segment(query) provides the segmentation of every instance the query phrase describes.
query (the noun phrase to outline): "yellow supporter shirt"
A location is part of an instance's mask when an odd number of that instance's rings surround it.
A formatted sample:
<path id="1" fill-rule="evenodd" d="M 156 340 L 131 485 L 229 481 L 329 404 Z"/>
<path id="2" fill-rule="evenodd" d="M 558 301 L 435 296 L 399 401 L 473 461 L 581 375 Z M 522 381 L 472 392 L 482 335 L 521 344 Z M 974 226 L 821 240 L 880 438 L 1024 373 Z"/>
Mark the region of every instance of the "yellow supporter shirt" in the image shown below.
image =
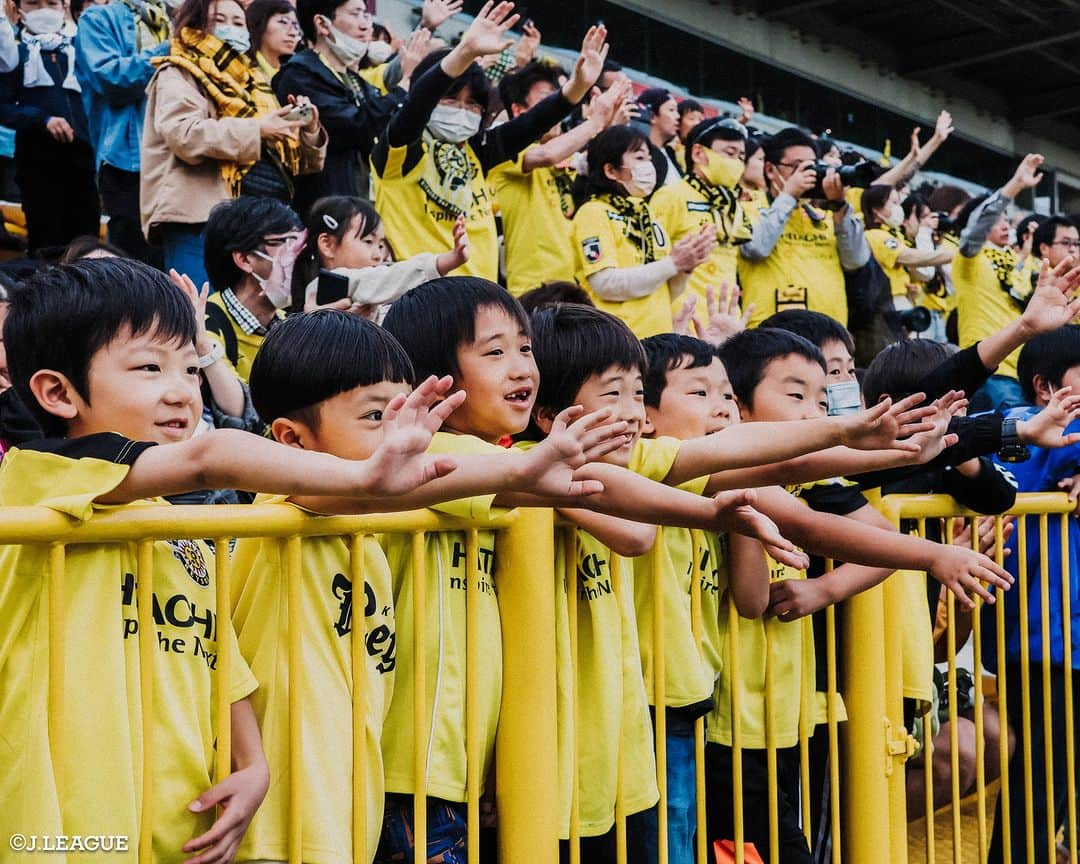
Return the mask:
<path id="1" fill-rule="evenodd" d="M 390 88 L 386 87 L 385 74 L 389 64 L 384 63 L 375 66 L 357 70 L 357 75 L 368 83 L 383 95 L 387 94 Z"/>
<path id="2" fill-rule="evenodd" d="M 712 224 L 716 226 L 717 244 L 707 260 L 691 272 L 688 285 L 704 298 L 708 287 L 717 288 L 724 280 L 734 286 L 737 280 L 738 253 L 736 241 L 750 237 L 743 229 L 744 218 L 738 190 L 714 186 L 716 201 L 711 203 L 705 194 L 684 178 L 676 183 L 665 186 L 658 190 L 650 201 L 651 210 L 668 231 L 672 243 L 699 232 L 704 225 Z"/>
<path id="3" fill-rule="evenodd" d="M 465 681 L 466 677 L 466 539 L 463 532 L 428 534 L 424 547 L 426 602 L 426 703 L 432 719 L 429 741 L 424 742 L 428 755 L 427 795 L 458 802 L 466 801 Z M 393 580 L 393 597 L 399 641 L 404 648 L 398 653 L 394 694 L 386 719 L 383 746 L 387 792 L 414 793 L 413 688 L 413 637 L 414 596 L 411 539 L 408 535 L 385 535 L 381 540 Z M 480 652 L 476 663 L 482 759 L 481 777 L 486 777 L 492 754 L 501 700 L 502 667 L 501 630 L 494 573 L 496 548 L 493 531 L 478 532 L 479 607 L 477 611 Z M 429 451 L 439 453 L 491 454 L 492 458 L 515 458 L 514 453 L 471 436 L 438 432 Z M 486 521 L 505 512 L 493 506 L 494 494 L 434 505 L 431 509 L 454 516 Z"/>
<path id="4" fill-rule="evenodd" d="M 0 546 L 0 778 L 0 830 L 5 834 L 121 835 L 129 838 L 128 852 L 117 855 L 117 860 L 132 860 L 137 847 L 143 765 L 136 562 L 133 546 L 87 544 L 68 546 L 60 605 L 65 626 L 55 644 L 63 653 L 65 696 L 53 748 L 49 741 L 49 617 L 48 550 L 45 546 Z M 154 862 L 179 862 L 191 857 L 180 850 L 187 841 L 209 829 L 215 813 L 191 814 L 187 805 L 213 784 L 216 676 L 219 650 L 231 650 L 233 662 L 227 697 L 234 703 L 251 694 L 257 684 L 239 654 L 229 616 L 218 617 L 213 554 L 202 542 L 179 540 L 154 543 L 153 558 L 155 639 L 153 741 L 158 760 L 153 766 Z M 146 447 L 111 433 L 70 440 L 50 439 L 8 452 L 0 470 L 0 506 L 45 506 L 80 523 L 99 510 L 92 501 L 118 486 L 137 457 Z M 70 864 L 101 861 L 102 852 L 39 857 L 43 860 L 65 860 Z"/>
<path id="5" fill-rule="evenodd" d="M 835 239 L 835 226 L 831 212 L 813 211 L 820 219 L 811 217 L 801 202 L 793 210 L 773 251 L 761 261 L 751 262 L 740 255 L 738 265 L 743 307 L 756 306 L 749 326 L 756 326 L 776 312 L 788 309 L 806 309 L 823 313 L 846 325 L 848 316 L 845 283 Z M 755 225 L 760 210 L 748 208 L 749 217 Z"/>
<path id="6" fill-rule="evenodd" d="M 225 358 L 234 368 L 239 378 L 247 383 L 253 361 L 265 337 L 265 330 L 260 328 L 251 332 L 235 318 L 224 301 L 222 292 L 214 292 L 208 299 L 207 330 L 210 338 L 222 344 L 226 352 Z M 278 311 L 277 318 L 284 319 L 284 312 Z M 211 311 L 209 303 L 217 307 L 217 311 Z"/>
<path id="7" fill-rule="evenodd" d="M 653 250 L 653 260 L 665 257 L 670 253 L 670 245 L 665 228 L 656 218 L 650 218 L 651 225 L 643 229 L 640 220 L 629 218 L 605 197 L 591 199 L 581 206 L 575 215 L 572 223 L 576 263 L 577 282 L 589 290 L 598 308 L 615 315 L 625 322 L 639 338 L 672 331 L 671 295 L 666 281 L 646 297 L 621 302 L 601 300 L 588 286 L 588 277 L 610 268 L 632 268 L 648 263 L 641 246 L 651 243 Z M 652 233 L 650 238 L 643 237 L 643 230 Z"/>
<path id="8" fill-rule="evenodd" d="M 489 180 L 502 215 L 505 249 L 507 288 L 516 296 L 550 281 L 575 281 L 575 264 L 572 228 L 563 192 L 568 177 L 572 183 L 572 170 L 555 167 L 540 167 L 526 173 L 522 167 L 524 158 L 530 147 L 520 153 L 515 160 L 502 163 L 489 173 Z"/>
<path id="9" fill-rule="evenodd" d="M 469 143 L 464 143 L 456 156 L 461 164 L 432 166 L 430 144 L 426 140 L 409 146 L 387 148 L 385 165 L 373 164 L 376 209 L 381 216 L 387 240 L 394 252 L 395 260 L 403 260 L 422 253 L 439 253 L 453 249 L 453 228 L 458 215 L 439 204 L 425 188 L 431 188 L 426 178 L 434 167 L 440 175 L 451 170 L 462 174 L 462 181 L 471 185 L 466 221 L 470 245 L 470 260 L 449 274 L 455 276 L 476 276 L 497 282 L 499 251 L 492 196 L 479 160 Z"/>
<path id="10" fill-rule="evenodd" d="M 1034 268 L 1032 263 L 1020 264 L 1014 251 L 1010 248 L 1001 249 L 986 243 L 976 256 L 969 258 L 959 254 L 953 259 L 951 272 L 956 295 L 960 348 L 966 348 L 989 336 L 1019 317 L 1033 290 L 1031 275 Z M 1001 363 L 995 374 L 1016 378 L 1019 348 Z M 1029 262 L 1035 256 L 1027 256 Z"/>
<path id="11" fill-rule="evenodd" d="M 688 529 L 665 527 L 651 551 L 633 560 L 635 608 L 642 668 L 649 704 L 655 704 L 655 674 L 653 633 L 654 617 L 654 567 L 660 567 L 662 575 L 665 703 L 667 707 L 687 707 L 711 699 L 714 678 L 693 635 L 691 617 L 691 586 L 697 557 L 692 532 Z M 681 441 L 673 438 L 662 437 L 654 439 L 640 439 L 632 454 L 629 469 L 654 481 L 663 482 L 675 461 Z M 679 487 L 695 494 L 703 493 L 708 477 L 703 477 Z"/>
<path id="12" fill-rule="evenodd" d="M 366 860 L 373 860 L 382 828 L 384 793 L 381 741 L 384 721 L 393 691 L 397 646 L 390 572 L 382 549 L 372 537 L 363 542 L 364 587 L 355 589 L 350 577 L 349 540 L 338 537 L 305 538 L 302 545 L 301 607 L 299 613 L 302 679 L 301 737 L 303 775 L 297 780 L 301 785 L 303 860 L 309 864 L 349 864 L 353 861 L 352 810 L 355 767 L 366 796 Z M 291 786 L 288 651 L 289 634 L 287 580 L 283 540 L 242 539 L 237 545 L 233 619 L 242 653 L 261 685 L 252 699 L 272 777 L 268 793 L 246 833 L 239 858 L 285 860 L 288 856 L 288 817 Z M 364 648 L 365 750 L 353 753 L 353 625 L 362 619 Z M 285 501 L 284 496 L 261 496 L 259 503 Z"/>
<path id="13" fill-rule="evenodd" d="M 913 281 L 906 267 L 897 262 L 901 250 L 910 246 L 905 238 L 897 231 L 884 227 L 865 230 L 865 235 L 873 255 L 889 280 L 892 296 L 907 296 L 907 285 Z"/>
<path id="14" fill-rule="evenodd" d="M 945 317 L 955 308 L 956 304 L 955 292 L 950 294 L 941 267 L 939 267 L 933 279 L 923 285 L 923 305 Z M 951 246 L 954 250 L 959 247 L 958 239 L 952 234 L 946 234 L 940 236 L 939 245 L 942 250 Z"/>

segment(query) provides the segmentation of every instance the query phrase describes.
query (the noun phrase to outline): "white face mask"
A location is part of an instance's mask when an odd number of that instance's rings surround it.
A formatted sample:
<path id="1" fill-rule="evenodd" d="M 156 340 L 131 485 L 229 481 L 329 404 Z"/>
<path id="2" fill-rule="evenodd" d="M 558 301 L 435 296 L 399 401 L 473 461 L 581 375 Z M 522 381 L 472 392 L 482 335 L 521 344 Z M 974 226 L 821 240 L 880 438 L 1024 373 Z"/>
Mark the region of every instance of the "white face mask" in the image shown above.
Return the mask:
<path id="1" fill-rule="evenodd" d="M 374 40 L 368 44 L 367 53 L 367 57 L 376 65 L 380 65 L 387 62 L 394 52 L 393 48 L 389 43 L 379 40 Z"/>
<path id="2" fill-rule="evenodd" d="M 862 410 L 860 384 L 855 380 L 827 385 L 827 396 L 828 416 L 834 416 L 852 414 L 857 413 Z"/>
<path id="3" fill-rule="evenodd" d="M 634 162 L 631 171 L 631 179 L 624 184 L 628 194 L 632 197 L 647 198 L 655 189 L 657 179 L 655 165 L 649 160 Z"/>
<path id="4" fill-rule="evenodd" d="M 448 143 L 460 144 L 475 135 L 480 130 L 481 116 L 467 109 L 438 105 L 432 112 L 427 125 L 428 129 L 435 138 Z"/>
<path id="5" fill-rule="evenodd" d="M 360 62 L 367 55 L 371 43 L 362 41 L 344 33 L 334 26 L 326 17 L 322 18 L 329 26 L 330 36 L 326 44 L 337 60 L 346 66 L 350 67 Z"/>
<path id="6" fill-rule="evenodd" d="M 275 258 L 257 249 L 253 254 L 272 263 L 270 275 L 264 278 L 253 272 L 251 274 L 257 281 L 263 293 L 276 309 L 284 309 L 292 303 L 292 279 L 295 262 L 306 245 L 307 232 L 302 230 L 295 241 L 283 245 Z"/>
<path id="7" fill-rule="evenodd" d="M 23 22 L 26 29 L 34 35 L 48 35 L 60 32 L 64 24 L 64 14 L 62 10 L 51 8 L 42 8 L 23 13 Z"/>
<path id="8" fill-rule="evenodd" d="M 243 54 L 247 53 L 250 49 L 250 36 L 248 31 L 245 27 L 230 25 L 217 25 L 212 29 L 211 34 L 225 43 L 238 53 Z"/>
<path id="9" fill-rule="evenodd" d="M 885 224 L 891 227 L 898 227 L 903 224 L 904 219 L 904 215 L 902 206 L 898 204 L 894 204 L 889 207 L 882 220 Z"/>

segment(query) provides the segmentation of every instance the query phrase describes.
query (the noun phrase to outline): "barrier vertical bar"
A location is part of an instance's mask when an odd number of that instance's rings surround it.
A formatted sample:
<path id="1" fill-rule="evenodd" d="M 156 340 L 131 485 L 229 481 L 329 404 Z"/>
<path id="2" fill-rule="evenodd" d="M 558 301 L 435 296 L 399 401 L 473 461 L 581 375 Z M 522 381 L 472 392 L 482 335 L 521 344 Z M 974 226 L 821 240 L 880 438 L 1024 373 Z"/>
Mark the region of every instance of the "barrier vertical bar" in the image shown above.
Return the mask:
<path id="1" fill-rule="evenodd" d="M 768 794 L 768 828 L 770 852 L 770 864 L 779 864 L 779 811 L 776 793 L 778 786 L 777 751 L 775 739 L 776 731 L 773 719 L 774 685 L 773 639 L 772 634 L 775 619 L 766 618 L 764 622 L 765 646 L 765 662 L 764 675 L 765 697 L 764 701 L 765 712 L 766 767 Z"/>
<path id="2" fill-rule="evenodd" d="M 981 615 L 983 604 L 981 597 L 976 596 L 973 617 L 973 672 L 975 699 L 974 703 L 975 717 L 976 776 L 977 820 L 979 862 L 986 862 L 988 845 L 986 813 L 986 773 L 985 769 L 984 710 L 985 702 L 983 693 Z M 971 545 L 973 550 L 978 551 L 980 543 L 979 518 L 971 518 Z"/>
<path id="3" fill-rule="evenodd" d="M 934 709 L 932 701 L 922 715 L 923 743 L 922 752 L 924 788 L 924 809 L 927 864 L 935 864 L 936 858 L 935 787 L 933 769 L 933 753 L 932 736 Z M 917 523 L 917 535 L 926 540 L 926 519 L 920 518 Z"/>
<path id="4" fill-rule="evenodd" d="M 622 786 L 624 774 L 624 735 L 620 734 L 617 751 L 617 782 L 615 806 L 616 856 L 616 864 L 627 864 L 627 830 L 625 806 Z M 626 596 L 629 581 L 626 575 L 629 564 L 622 556 L 612 556 L 612 563 L 614 578 L 614 593 L 619 604 L 621 621 L 622 615 L 623 603 L 633 603 L 632 597 Z"/>
<path id="5" fill-rule="evenodd" d="M 694 723 L 694 741 L 696 812 L 696 842 L 695 855 L 697 864 L 708 864 L 707 855 L 707 840 L 705 786 L 704 778 L 705 764 L 705 717 L 697 717 Z M 692 547 L 693 561 L 690 578 L 691 626 L 695 644 L 701 647 L 703 619 L 701 590 L 701 578 L 697 576 L 696 563 L 700 561 L 702 550 L 693 542 Z M 701 536 L 694 532 L 691 537 Z"/>
<path id="6" fill-rule="evenodd" d="M 827 705 L 829 776 L 830 793 L 829 798 L 830 815 L 831 855 L 832 864 L 841 864 L 841 830 L 839 744 L 839 723 L 837 715 L 837 706 L 839 695 L 837 689 L 837 665 L 835 606 L 830 605 L 825 608 L 827 681 Z M 826 564 L 827 569 L 834 569 L 831 561 Z"/>
<path id="7" fill-rule="evenodd" d="M 1031 702 L 1029 624 L 1027 613 L 1029 600 L 1028 585 L 1027 551 L 1027 517 L 1022 515 L 1018 519 L 1018 573 L 1021 670 L 1021 698 L 1023 736 L 1024 816 L 1025 827 L 1026 861 L 1035 862 L 1033 799 L 1033 770 L 1030 746 L 1031 736 Z"/>
<path id="8" fill-rule="evenodd" d="M 413 824 L 414 846 L 426 860 L 427 842 L 427 820 L 426 801 L 427 761 L 430 724 L 435 720 L 429 714 L 426 686 L 426 637 L 427 619 L 426 598 L 428 573 L 425 564 L 425 536 L 423 532 L 412 532 L 411 537 L 411 569 L 413 578 L 413 707 L 414 773 L 414 802 Z"/>
<path id="9" fill-rule="evenodd" d="M 500 861 L 554 864 L 558 861 L 559 791 L 555 729 L 557 725 L 555 604 L 551 584 L 554 567 L 554 530 L 552 510 L 519 508 L 514 526 L 500 534 L 496 565 L 503 638 L 503 698 L 496 745 L 497 798 L 499 825 L 498 840 Z"/>
<path id="10" fill-rule="evenodd" d="M 1052 655 L 1050 625 L 1050 592 L 1048 542 L 1048 515 L 1044 513 L 1039 516 L 1040 591 L 1043 703 L 1044 767 L 1048 861 L 1056 860 L 1056 828 L 1054 786 L 1052 680 L 1051 669 Z"/>
<path id="11" fill-rule="evenodd" d="M 566 590 L 570 657 L 572 711 L 571 748 L 571 783 L 570 816 L 568 838 L 570 864 L 580 864 L 581 853 L 580 840 L 579 761 L 580 757 L 579 736 L 580 713 L 579 708 L 578 667 L 578 618 L 577 529 L 562 529 L 564 571 L 562 580 Z M 609 562 L 611 554 L 609 549 Z"/>
<path id="12" fill-rule="evenodd" d="M 142 733 L 142 784 L 140 830 L 138 858 L 139 864 L 152 864 L 152 835 L 154 822 L 153 805 L 153 785 L 154 669 L 158 647 L 153 612 L 153 540 L 142 540 L 137 545 L 137 593 L 139 632 L 140 690 Z"/>
<path id="13" fill-rule="evenodd" d="M 1007 731 L 1008 725 L 1006 655 L 1007 644 L 1005 630 L 1005 589 L 996 588 L 995 617 L 997 673 L 998 710 Z M 999 762 L 1001 766 L 1001 774 L 999 790 L 1002 847 L 1005 864 L 1011 864 L 1011 822 L 1009 768 L 1010 757 L 1008 746 L 1008 733 L 999 735 Z M 1002 518 L 998 515 L 995 519 L 995 561 L 1000 567 L 1004 564 L 1004 527 Z"/>
<path id="14" fill-rule="evenodd" d="M 1076 764 L 1074 725 L 1074 717 L 1072 659 L 1072 628 L 1071 593 L 1072 581 L 1080 576 L 1072 572 L 1069 545 L 1069 516 L 1063 514 L 1060 518 L 1060 549 L 1062 597 L 1061 601 L 1063 629 L 1064 691 L 1066 742 L 1066 779 L 1067 787 L 1069 864 L 1076 864 L 1080 839 L 1077 835 Z"/>
<path id="15" fill-rule="evenodd" d="M 729 655 L 726 659 L 729 667 L 731 684 L 730 699 L 732 766 L 733 815 L 735 854 L 735 864 L 744 864 L 745 856 L 745 846 L 743 790 L 741 711 L 741 663 L 739 630 L 740 616 L 729 591 L 727 598 L 729 634 Z"/>
<path id="16" fill-rule="evenodd" d="M 657 807 L 657 833 L 658 864 L 668 864 L 667 786 L 666 713 L 666 661 L 664 639 L 664 588 L 660 552 L 655 552 L 652 559 L 653 618 L 652 626 L 656 764 L 659 799 Z M 662 550 L 664 546 L 662 527 L 657 527 L 655 550 Z"/>
<path id="17" fill-rule="evenodd" d="M 469 864 L 479 864 L 479 832 L 480 826 L 479 809 L 480 787 L 482 782 L 478 697 L 478 675 L 477 666 L 480 647 L 480 636 L 477 622 L 481 573 L 479 567 L 479 555 L 478 534 L 476 529 L 466 531 L 466 685 L 465 689 L 466 717 L 466 766 L 467 828 L 468 839 L 467 856 Z"/>
<path id="18" fill-rule="evenodd" d="M 65 596 L 66 548 L 61 544 L 51 544 L 48 551 L 48 593 L 49 639 L 48 667 L 49 673 L 48 708 L 48 737 L 53 766 L 55 788 L 61 791 L 64 787 L 63 767 L 65 758 L 63 723 L 65 705 L 65 680 L 64 629 L 66 617 L 63 604 Z"/>
<path id="19" fill-rule="evenodd" d="M 366 778 L 364 768 L 367 746 L 367 677 L 366 624 L 362 618 L 358 619 L 355 610 L 350 634 L 351 664 L 352 706 L 352 842 L 353 861 L 358 862 L 367 862 L 367 814 L 368 808 Z M 361 534 L 353 534 L 349 539 L 350 580 L 357 597 L 365 595 L 366 581 L 364 554 L 365 537 Z"/>
<path id="20" fill-rule="evenodd" d="M 945 633 L 948 663 L 947 686 L 949 726 L 951 782 L 951 810 L 953 834 L 953 864 L 962 864 L 963 850 L 961 839 L 961 809 L 960 766 L 957 693 L 957 674 L 955 633 L 956 623 L 955 596 L 951 591 L 946 593 L 947 624 Z M 949 545 L 953 544 L 953 519 L 945 518 L 945 543 Z"/>
<path id="21" fill-rule="evenodd" d="M 229 697 L 229 683 L 232 677 L 232 666 L 235 661 L 232 655 L 233 640 L 221 638 L 222 615 L 227 623 L 231 616 L 231 580 L 232 570 L 228 538 L 214 538 L 216 592 L 216 626 L 217 660 L 216 677 L 217 743 L 215 770 L 215 783 L 221 783 L 231 772 L 231 703 Z"/>
<path id="22" fill-rule="evenodd" d="M 810 664 L 810 652 L 804 650 L 802 654 L 800 674 L 800 707 L 798 728 L 800 767 L 800 801 L 802 814 L 801 819 L 804 835 L 808 848 L 813 849 L 814 845 L 812 832 L 811 815 L 809 741 L 815 720 L 816 684 L 811 673 Z M 813 642 L 812 616 L 805 616 L 797 622 L 801 628 L 804 646 Z"/>
<path id="23" fill-rule="evenodd" d="M 289 864 L 301 864 L 303 836 L 303 787 L 302 715 L 304 700 L 301 626 L 302 582 L 302 542 L 300 536 L 290 536 L 285 540 L 288 644 L 287 666 L 288 670 L 289 777 L 289 824 L 287 849 Z"/>

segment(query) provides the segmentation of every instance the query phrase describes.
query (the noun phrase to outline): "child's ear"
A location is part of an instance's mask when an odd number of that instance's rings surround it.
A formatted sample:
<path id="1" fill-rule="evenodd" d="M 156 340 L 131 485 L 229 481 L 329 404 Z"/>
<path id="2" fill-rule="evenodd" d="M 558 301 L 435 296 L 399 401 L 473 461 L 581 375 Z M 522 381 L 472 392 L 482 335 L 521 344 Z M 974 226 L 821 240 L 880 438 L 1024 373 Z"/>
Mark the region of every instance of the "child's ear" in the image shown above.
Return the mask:
<path id="1" fill-rule="evenodd" d="M 548 408 L 538 407 L 534 410 L 533 419 L 536 424 L 545 435 L 549 435 L 554 421 L 555 413 Z"/>
<path id="2" fill-rule="evenodd" d="M 319 234 L 316 239 L 316 246 L 319 258 L 326 263 L 327 269 L 332 269 L 334 255 L 338 249 L 339 243 L 333 235 L 324 232 Z"/>
<path id="3" fill-rule="evenodd" d="M 81 406 L 85 405 L 85 401 L 80 395 L 68 377 L 62 373 L 53 370 L 43 369 L 34 373 L 29 382 L 30 389 L 41 408 L 51 414 L 64 420 L 71 421 L 77 418 Z"/>
<path id="4" fill-rule="evenodd" d="M 234 250 L 231 254 L 234 265 L 244 273 L 250 274 L 253 270 L 252 262 L 249 260 L 251 253 L 243 252 Z"/>
<path id="5" fill-rule="evenodd" d="M 645 419 L 642 428 L 642 435 L 648 437 L 655 435 L 655 426 L 653 420 L 653 409 L 649 406 L 645 406 Z"/>
<path id="6" fill-rule="evenodd" d="M 276 418 L 270 425 L 271 434 L 275 441 L 284 445 L 301 449 L 310 449 L 311 437 L 310 431 L 304 423 L 286 418 Z"/>
<path id="7" fill-rule="evenodd" d="M 1048 380 L 1042 375 L 1037 374 L 1032 377 L 1032 386 L 1036 397 L 1036 401 L 1040 404 L 1048 404 L 1052 398 L 1054 389 Z"/>

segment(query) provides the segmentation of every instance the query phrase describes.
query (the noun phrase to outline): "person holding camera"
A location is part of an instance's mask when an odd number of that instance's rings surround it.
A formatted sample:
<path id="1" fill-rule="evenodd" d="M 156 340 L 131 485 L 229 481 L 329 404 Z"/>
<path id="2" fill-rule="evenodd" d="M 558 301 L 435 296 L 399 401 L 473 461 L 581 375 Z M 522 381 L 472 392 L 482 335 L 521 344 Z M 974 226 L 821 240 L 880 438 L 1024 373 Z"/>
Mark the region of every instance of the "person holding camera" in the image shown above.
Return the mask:
<path id="1" fill-rule="evenodd" d="M 762 211 L 748 210 L 754 222 L 751 240 L 739 246 L 738 270 L 745 306 L 754 305 L 751 327 L 783 309 L 807 309 L 825 314 L 846 325 L 848 316 L 844 272 L 859 269 L 869 261 L 871 253 L 862 226 L 845 200 L 845 188 L 837 171 L 818 162 L 814 141 L 803 131 L 791 126 L 777 133 L 765 145 L 765 173 L 769 206 Z"/>
<path id="2" fill-rule="evenodd" d="M 318 111 L 306 98 L 294 97 L 282 108 L 260 68 L 249 58 L 250 40 L 244 10 L 236 0 L 185 0 L 174 20 L 175 37 L 169 56 L 152 59 L 158 67 L 147 89 L 147 111 L 142 140 L 141 209 L 143 231 L 150 242 L 164 245 L 165 267 L 187 275 L 198 285 L 207 280 L 203 259 L 203 232 L 212 207 L 242 194 L 291 202 L 297 175 L 322 171 L 328 138 L 320 123 Z"/>
<path id="3" fill-rule="evenodd" d="M 957 217 L 957 224 L 961 229 L 959 252 L 952 264 L 952 276 L 957 298 L 959 342 L 961 349 L 975 344 L 1020 316 L 1034 290 L 1031 275 L 1037 257 L 1029 254 L 1022 260 L 1010 243 L 1010 226 L 1006 212 L 1009 204 L 1024 190 L 1036 188 L 1043 175 L 1039 172 L 1045 158 L 1038 154 L 1027 154 L 1009 181 L 997 191 L 971 199 Z M 1006 358 L 982 388 L 971 396 L 970 411 L 974 413 L 991 410 L 1006 410 L 1024 403 L 1017 375 L 1018 350 Z"/>

